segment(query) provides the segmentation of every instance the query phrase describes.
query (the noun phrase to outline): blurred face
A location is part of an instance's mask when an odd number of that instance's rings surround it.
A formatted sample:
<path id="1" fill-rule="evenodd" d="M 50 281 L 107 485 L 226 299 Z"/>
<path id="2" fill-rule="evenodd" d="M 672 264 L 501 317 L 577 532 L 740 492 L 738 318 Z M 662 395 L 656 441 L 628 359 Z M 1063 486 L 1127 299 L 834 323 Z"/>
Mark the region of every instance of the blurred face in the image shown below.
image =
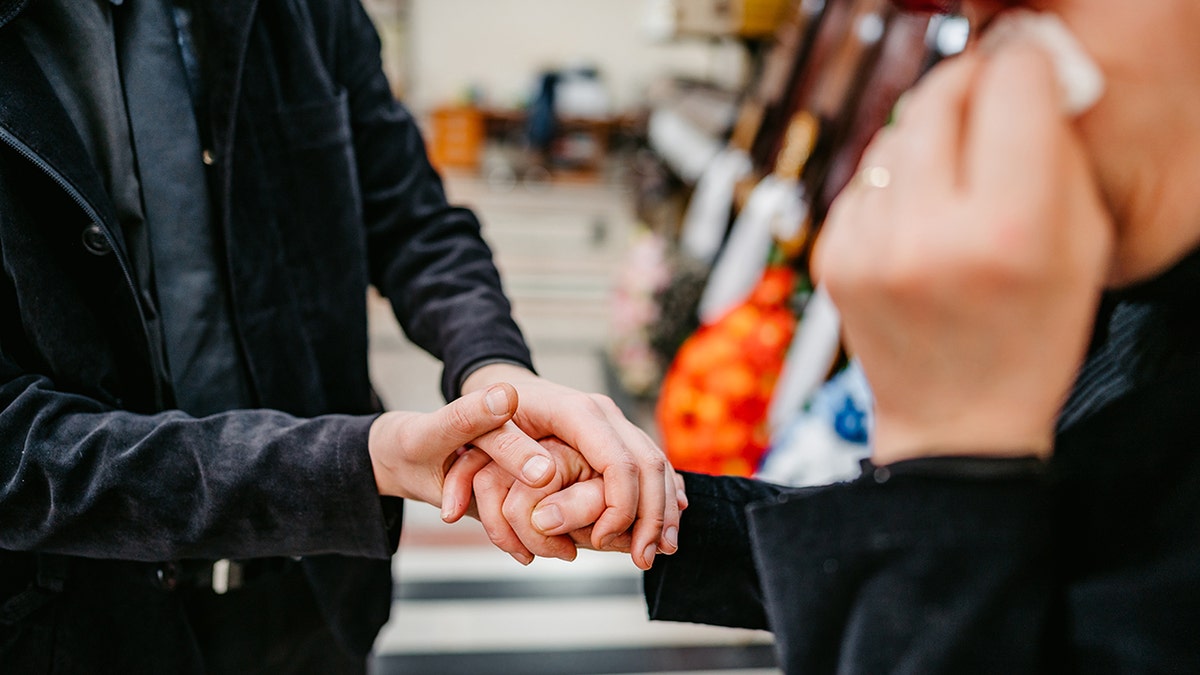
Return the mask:
<path id="1" fill-rule="evenodd" d="M 893 0 L 902 7 L 944 12 L 953 3 L 970 19 L 974 35 L 984 34 L 995 15 L 1013 7 L 1054 13 L 1066 23 L 1105 74 L 1107 85 L 1104 98 L 1075 125 L 1086 146 L 1099 184 L 1118 225 L 1116 254 L 1109 283 L 1121 286 L 1153 275 L 1176 261 L 1200 243 L 1200 200 L 1192 195 L 1200 181 L 1200 67 L 1200 2 L 1193 0 L 984 0 Z"/>

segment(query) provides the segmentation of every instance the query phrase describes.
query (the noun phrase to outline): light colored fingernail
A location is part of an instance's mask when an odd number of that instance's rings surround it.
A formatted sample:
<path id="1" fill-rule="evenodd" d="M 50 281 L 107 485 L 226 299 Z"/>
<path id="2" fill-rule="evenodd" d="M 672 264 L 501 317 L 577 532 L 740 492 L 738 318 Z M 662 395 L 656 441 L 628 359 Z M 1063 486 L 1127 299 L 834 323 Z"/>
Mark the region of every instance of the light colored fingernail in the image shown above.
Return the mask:
<path id="1" fill-rule="evenodd" d="M 538 455 L 532 458 L 527 461 L 522 468 L 522 474 L 528 482 L 538 482 L 546 478 L 548 474 L 553 468 L 553 463 L 548 457 Z"/>
<path id="2" fill-rule="evenodd" d="M 533 525 L 542 532 L 546 532 L 554 529 L 560 526 L 565 522 L 560 508 L 556 505 L 551 504 L 537 509 L 533 513 L 531 517 Z"/>
<path id="3" fill-rule="evenodd" d="M 448 522 L 451 516 L 452 510 L 449 505 L 443 505 L 441 512 L 441 518 L 444 522 Z"/>
<path id="4" fill-rule="evenodd" d="M 673 526 L 667 528 L 664 533 L 664 538 L 671 549 L 675 549 L 678 548 L 678 528 Z"/>
<path id="5" fill-rule="evenodd" d="M 533 560 L 533 556 L 525 554 L 511 553 L 509 554 L 519 563 L 524 566 L 528 566 Z"/>
<path id="6" fill-rule="evenodd" d="M 493 415 L 500 416 L 508 414 L 509 404 L 508 395 L 504 387 L 495 386 L 485 395 L 485 402 L 489 410 Z"/>
<path id="7" fill-rule="evenodd" d="M 618 534 L 611 534 L 606 536 L 601 540 L 600 545 L 600 550 L 607 550 L 616 538 Z"/>
<path id="8" fill-rule="evenodd" d="M 654 543 L 645 548 L 643 554 L 643 558 L 647 566 L 651 566 L 653 562 L 655 555 L 657 552 L 657 547 Z"/>
<path id="9" fill-rule="evenodd" d="M 677 490 L 677 502 L 682 506 L 686 506 L 688 503 L 686 492 L 683 489 Z"/>

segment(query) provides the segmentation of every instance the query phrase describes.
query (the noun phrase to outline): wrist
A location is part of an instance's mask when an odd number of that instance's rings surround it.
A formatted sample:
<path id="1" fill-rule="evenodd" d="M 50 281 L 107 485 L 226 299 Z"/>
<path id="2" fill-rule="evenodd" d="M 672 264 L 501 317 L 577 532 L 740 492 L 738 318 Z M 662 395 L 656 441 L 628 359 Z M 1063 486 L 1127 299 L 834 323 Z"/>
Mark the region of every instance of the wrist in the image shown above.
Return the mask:
<path id="1" fill-rule="evenodd" d="M 403 419 L 408 413 L 393 411 L 380 414 L 370 427 L 368 434 L 368 452 L 378 491 L 381 496 L 387 496 L 426 501 L 422 496 L 418 495 L 404 484 L 403 478 L 411 478 L 412 469 L 399 466 L 394 462 L 398 456 L 394 450 L 399 444 L 399 430 L 403 424 Z"/>
<path id="2" fill-rule="evenodd" d="M 386 460 L 387 454 L 381 449 L 390 446 L 392 433 L 390 429 L 390 420 L 393 413 L 382 413 L 371 425 L 368 435 L 368 453 L 379 494 L 385 496 L 400 496 L 401 491 L 394 478 L 396 471 Z"/>
<path id="3" fill-rule="evenodd" d="M 511 362 L 495 362 L 486 364 L 472 371 L 463 381 L 461 390 L 464 395 L 476 390 L 484 388 L 498 382 L 504 382 L 515 383 L 523 380 L 536 379 L 537 375 L 525 367 Z"/>

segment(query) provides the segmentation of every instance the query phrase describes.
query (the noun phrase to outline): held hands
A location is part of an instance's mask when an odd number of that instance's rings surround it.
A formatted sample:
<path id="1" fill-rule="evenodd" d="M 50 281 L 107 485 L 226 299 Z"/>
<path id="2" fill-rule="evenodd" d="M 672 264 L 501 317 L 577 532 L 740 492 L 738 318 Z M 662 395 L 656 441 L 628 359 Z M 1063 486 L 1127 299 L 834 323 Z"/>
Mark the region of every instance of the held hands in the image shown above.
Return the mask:
<path id="1" fill-rule="evenodd" d="M 1113 226 L 1070 121 L 1060 112 L 1057 85 L 1045 54 L 1027 44 L 1014 44 L 987 56 L 971 53 L 941 64 L 909 95 L 894 126 L 880 132 L 865 153 L 860 181 L 847 188 L 834 203 L 814 257 L 815 271 L 841 310 L 847 342 L 865 369 L 876 400 L 875 461 L 880 464 L 934 454 L 1050 454 L 1056 417 L 1085 353 L 1111 254 Z"/>
<path id="2" fill-rule="evenodd" d="M 630 552 L 636 565 L 648 570 L 656 553 L 676 551 L 680 512 L 686 505 L 680 480 L 659 448 L 605 397 L 587 395 L 546 381 L 521 368 L 494 364 L 471 374 L 461 398 L 432 413 L 391 412 L 381 415 L 371 427 L 368 446 L 379 492 L 442 505 L 442 517 L 450 523 L 468 513 L 479 518 L 494 543 L 526 564 L 536 555 L 573 559 L 577 547 Z M 534 509 L 546 497 L 545 508 Z"/>
<path id="3" fill-rule="evenodd" d="M 550 447 L 568 447 L 578 452 L 578 461 L 585 461 L 603 481 L 589 484 L 602 490 L 604 507 L 591 530 L 588 546 L 600 550 L 631 550 L 634 563 L 645 570 L 650 567 L 654 553 L 676 551 L 680 512 L 675 473 L 663 453 L 646 434 L 626 419 L 614 403 L 605 396 L 587 394 L 547 381 L 521 367 L 505 364 L 492 364 L 476 370 L 464 383 L 463 392 L 472 392 L 500 381 L 509 382 L 518 390 L 521 402 L 511 422 L 532 439 L 558 439 L 561 443 Z M 448 502 L 444 511 L 459 515 L 467 511 L 465 481 L 458 481 L 456 493 L 447 492 Z M 513 542 L 509 534 L 499 527 L 488 530 L 494 542 L 520 559 L 520 549 L 506 547 L 506 542 Z M 492 486 L 475 484 L 477 499 Z M 495 504 L 496 500 L 484 496 L 480 508 Z M 569 486 L 577 476 L 563 476 L 564 486 Z M 529 488 L 545 485 L 523 481 Z M 628 546 L 622 546 L 625 534 L 630 536 Z M 498 461 L 499 468 L 511 472 L 509 467 Z"/>
<path id="4" fill-rule="evenodd" d="M 574 560 L 578 547 L 636 554 L 633 562 L 643 569 L 648 569 L 657 553 L 673 554 L 678 548 L 674 543 L 664 547 L 653 541 L 639 549 L 634 548 L 632 531 L 628 530 L 606 540 L 602 548 L 593 543 L 594 524 L 606 509 L 604 477 L 589 465 L 580 452 L 556 438 L 550 437 L 539 441 L 555 458 L 557 472 L 551 483 L 541 488 L 531 488 L 518 482 L 480 450 L 472 449 L 462 455 L 452 468 L 446 480 L 446 493 L 474 491 L 475 501 L 463 513 L 455 512 L 447 521 L 453 521 L 465 514 L 480 519 L 493 543 L 523 564 L 528 564 L 537 556 Z M 677 514 L 688 506 L 682 477 L 671 471 L 666 491 L 674 500 Z M 669 526 L 664 538 L 672 542 L 678 541 L 678 524 Z"/>

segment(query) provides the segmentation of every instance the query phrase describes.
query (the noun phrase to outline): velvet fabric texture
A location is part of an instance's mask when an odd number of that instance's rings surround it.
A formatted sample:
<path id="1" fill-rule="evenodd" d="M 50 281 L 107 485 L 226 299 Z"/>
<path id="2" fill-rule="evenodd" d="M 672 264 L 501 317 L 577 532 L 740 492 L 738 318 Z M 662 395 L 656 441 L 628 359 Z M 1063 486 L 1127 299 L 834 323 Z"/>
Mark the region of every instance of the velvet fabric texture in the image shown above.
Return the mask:
<path id="1" fill-rule="evenodd" d="M 411 115 L 394 100 L 380 66 L 378 37 L 360 5 L 352 0 L 215 0 L 197 3 L 205 38 L 201 51 L 214 206 L 237 332 L 252 384 L 255 407 L 196 419 L 176 411 L 160 344 L 147 336 L 146 319 L 161 310 L 132 276 L 115 210 L 73 126 L 42 73 L 12 28 L 26 0 L 0 0 L 0 431 L 0 664 L 24 655 L 64 671 L 104 669 L 103 655 L 146 654 L 151 672 L 188 672 L 195 663 L 177 597 L 154 578 L 162 560 L 304 556 L 304 572 L 319 606 L 350 655 L 364 656 L 391 608 L 389 557 L 398 543 L 399 501 L 378 498 L 367 450 L 367 430 L 381 407 L 367 376 L 366 292 L 370 283 L 389 299 L 410 339 L 445 361 L 442 391 L 450 399 L 473 364 L 492 359 L 531 364 L 475 216 L 448 204 Z M 96 656 L 101 662 L 80 663 L 79 654 Z"/>

